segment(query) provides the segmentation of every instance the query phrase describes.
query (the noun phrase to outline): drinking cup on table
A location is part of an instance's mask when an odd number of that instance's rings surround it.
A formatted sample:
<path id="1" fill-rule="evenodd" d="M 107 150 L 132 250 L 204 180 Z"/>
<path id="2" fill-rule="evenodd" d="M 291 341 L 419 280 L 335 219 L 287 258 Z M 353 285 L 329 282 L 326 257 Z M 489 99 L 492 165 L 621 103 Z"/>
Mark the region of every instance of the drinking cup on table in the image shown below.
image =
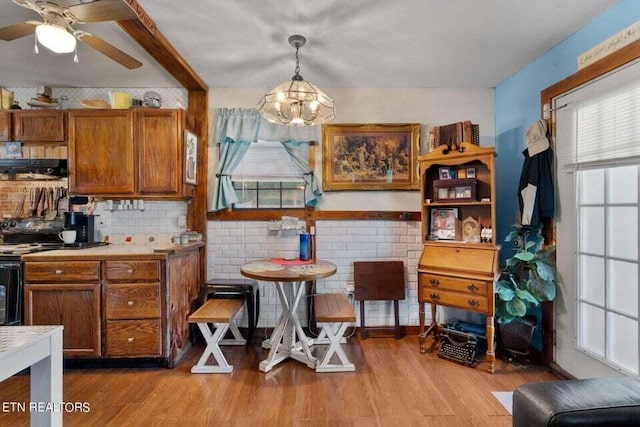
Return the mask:
<path id="1" fill-rule="evenodd" d="M 58 234 L 58 237 L 66 244 L 72 244 L 75 242 L 77 234 L 76 230 L 64 230 Z"/>

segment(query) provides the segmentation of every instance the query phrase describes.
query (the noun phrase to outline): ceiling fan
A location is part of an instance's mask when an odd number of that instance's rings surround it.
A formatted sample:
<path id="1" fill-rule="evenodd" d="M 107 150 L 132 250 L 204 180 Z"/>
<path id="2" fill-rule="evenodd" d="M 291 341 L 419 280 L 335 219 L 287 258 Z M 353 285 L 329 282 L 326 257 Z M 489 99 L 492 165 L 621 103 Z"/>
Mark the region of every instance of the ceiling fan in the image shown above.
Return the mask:
<path id="1" fill-rule="evenodd" d="M 42 21 L 28 21 L 0 28 L 0 40 L 11 41 L 36 33 L 35 52 L 38 53 L 38 42 L 54 52 L 59 53 L 68 53 L 76 51 L 76 40 L 83 42 L 113 60 L 129 69 L 134 69 L 139 67 L 143 64 L 101 38 L 84 31 L 74 29 L 72 25 L 98 22 L 124 20 L 136 18 L 135 12 L 122 0 L 101 0 L 69 6 L 65 6 L 59 2 L 48 0 L 12 0 L 18 5 L 35 11 L 42 17 Z M 73 61 L 77 62 L 77 53 Z"/>

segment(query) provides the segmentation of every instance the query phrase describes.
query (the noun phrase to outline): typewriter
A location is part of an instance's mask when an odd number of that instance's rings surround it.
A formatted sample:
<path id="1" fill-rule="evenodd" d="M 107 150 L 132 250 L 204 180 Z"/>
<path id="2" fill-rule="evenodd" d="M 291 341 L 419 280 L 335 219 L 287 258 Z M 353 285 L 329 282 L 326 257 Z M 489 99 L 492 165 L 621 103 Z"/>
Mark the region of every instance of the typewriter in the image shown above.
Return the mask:
<path id="1" fill-rule="evenodd" d="M 485 331 L 483 326 L 465 322 L 456 321 L 445 325 L 440 335 L 440 346 L 438 356 L 444 358 L 460 363 L 471 366 L 476 363 L 476 357 L 482 354 L 486 351 L 486 337 L 481 334 Z"/>

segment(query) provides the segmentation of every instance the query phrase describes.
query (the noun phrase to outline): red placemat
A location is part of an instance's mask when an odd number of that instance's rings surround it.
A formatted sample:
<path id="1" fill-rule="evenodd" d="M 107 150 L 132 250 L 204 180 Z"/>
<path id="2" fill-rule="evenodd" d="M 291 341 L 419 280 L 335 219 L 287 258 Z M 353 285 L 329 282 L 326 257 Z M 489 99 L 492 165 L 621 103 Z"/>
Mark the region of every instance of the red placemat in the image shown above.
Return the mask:
<path id="1" fill-rule="evenodd" d="M 312 260 L 303 260 L 297 259 L 291 260 L 287 260 L 283 258 L 272 258 L 271 257 L 270 262 L 281 265 L 301 265 L 312 264 L 315 262 Z"/>

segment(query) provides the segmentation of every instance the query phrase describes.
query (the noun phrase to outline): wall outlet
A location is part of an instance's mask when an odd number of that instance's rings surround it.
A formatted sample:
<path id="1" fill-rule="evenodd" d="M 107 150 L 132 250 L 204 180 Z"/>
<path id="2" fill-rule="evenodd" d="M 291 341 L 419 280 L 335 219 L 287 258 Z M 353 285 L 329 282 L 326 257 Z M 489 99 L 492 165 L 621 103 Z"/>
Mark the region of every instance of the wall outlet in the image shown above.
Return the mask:
<path id="1" fill-rule="evenodd" d="M 347 293 L 354 293 L 355 291 L 355 289 L 354 284 L 347 284 L 346 289 Z"/>

